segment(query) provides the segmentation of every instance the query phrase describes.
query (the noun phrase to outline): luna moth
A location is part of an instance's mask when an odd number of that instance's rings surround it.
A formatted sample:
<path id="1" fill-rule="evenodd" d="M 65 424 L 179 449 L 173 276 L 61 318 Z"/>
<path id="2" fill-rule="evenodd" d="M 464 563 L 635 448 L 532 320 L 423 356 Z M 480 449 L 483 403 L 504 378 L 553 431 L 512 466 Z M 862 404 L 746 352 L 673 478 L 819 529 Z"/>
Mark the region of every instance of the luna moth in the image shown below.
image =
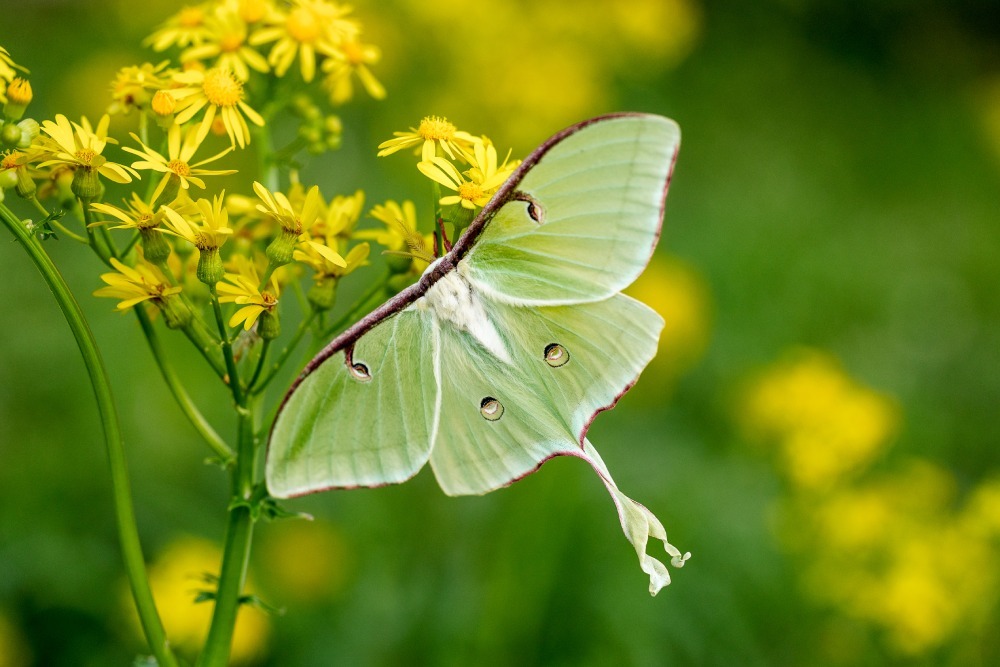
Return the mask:
<path id="1" fill-rule="evenodd" d="M 641 114 L 617 114 L 590 119 L 559 132 L 530 154 L 484 207 L 448 252 L 429 265 L 420 279 L 337 336 L 305 368 L 287 394 L 271 431 L 266 467 L 267 488 L 274 497 L 285 498 L 333 488 L 372 487 L 403 482 L 429 463 L 442 489 L 449 495 L 482 494 L 513 483 L 555 456 L 574 456 L 589 462 L 611 494 L 626 536 L 635 548 L 653 595 L 671 581 L 665 564 L 646 553 L 648 537 L 662 541 L 675 568 L 689 558 L 668 542 L 663 526 L 650 511 L 621 493 L 586 433 L 596 414 L 615 405 L 655 354 L 663 319 L 649 307 L 621 293 L 644 270 L 659 237 L 666 194 L 679 146 L 680 128 L 668 118 Z"/>

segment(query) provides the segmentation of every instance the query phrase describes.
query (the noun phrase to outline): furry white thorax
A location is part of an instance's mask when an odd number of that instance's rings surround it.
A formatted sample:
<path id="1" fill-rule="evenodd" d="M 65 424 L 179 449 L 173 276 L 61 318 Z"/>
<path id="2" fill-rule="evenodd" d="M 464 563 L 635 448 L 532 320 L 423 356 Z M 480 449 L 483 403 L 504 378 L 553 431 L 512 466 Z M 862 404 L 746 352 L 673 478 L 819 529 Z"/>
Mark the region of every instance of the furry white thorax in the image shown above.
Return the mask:
<path id="1" fill-rule="evenodd" d="M 465 278 L 461 261 L 456 270 L 449 271 L 436 282 L 415 305 L 422 309 L 429 308 L 439 320 L 449 322 L 456 327 L 469 333 L 487 350 L 497 358 L 507 363 L 513 363 L 503 342 L 487 314 L 481 299 L 471 284 Z"/>

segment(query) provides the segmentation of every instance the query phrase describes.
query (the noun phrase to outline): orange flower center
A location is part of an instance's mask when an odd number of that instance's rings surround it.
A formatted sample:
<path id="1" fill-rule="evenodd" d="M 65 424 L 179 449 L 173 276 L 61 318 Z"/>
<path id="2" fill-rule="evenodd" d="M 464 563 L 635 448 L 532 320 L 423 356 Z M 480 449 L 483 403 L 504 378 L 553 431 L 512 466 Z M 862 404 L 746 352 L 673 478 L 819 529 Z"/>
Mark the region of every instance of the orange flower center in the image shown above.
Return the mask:
<path id="1" fill-rule="evenodd" d="M 458 189 L 458 193 L 461 198 L 472 202 L 485 196 L 485 194 L 481 187 L 477 184 L 472 182 L 467 182 L 460 185 Z"/>
<path id="2" fill-rule="evenodd" d="M 15 169 L 21 167 L 19 160 L 25 155 L 18 151 L 11 151 L 0 160 L 0 169 Z"/>
<path id="3" fill-rule="evenodd" d="M 179 18 L 179 25 L 186 28 L 192 28 L 199 27 L 204 22 L 204 13 L 202 9 L 198 7 L 185 7 L 180 11 Z"/>
<path id="4" fill-rule="evenodd" d="M 142 213 L 137 215 L 135 220 L 137 229 L 149 229 L 157 226 L 158 222 L 151 213 Z"/>
<path id="5" fill-rule="evenodd" d="M 242 85 L 230 71 L 215 68 L 206 72 L 202 88 L 210 104 L 221 107 L 234 106 L 242 100 L 243 96 Z"/>
<path id="6" fill-rule="evenodd" d="M 224 35 L 220 40 L 219 45 L 221 52 L 235 52 L 243 45 L 244 37 L 241 33 L 231 33 L 226 35 Z"/>
<path id="7" fill-rule="evenodd" d="M 187 177 L 191 175 L 191 169 L 187 162 L 179 160 L 172 160 L 167 163 L 167 168 L 179 177 Z"/>
<path id="8" fill-rule="evenodd" d="M 364 51 L 358 43 L 350 41 L 341 44 L 340 48 L 349 64 L 356 66 L 363 63 L 365 59 L 364 55 Z"/>
<path id="9" fill-rule="evenodd" d="M 418 128 L 417 132 L 424 140 L 448 140 L 452 139 L 456 130 L 455 126 L 442 117 L 432 116 L 423 118 Z"/>
<path id="10" fill-rule="evenodd" d="M 290 36 L 301 43 L 311 43 L 316 41 L 322 33 L 321 27 L 315 15 L 310 11 L 303 7 L 297 7 L 289 13 L 286 22 L 286 28 Z"/>
<path id="11" fill-rule="evenodd" d="M 94 159 L 98 155 L 94 150 L 87 148 L 76 151 L 75 156 L 80 162 L 86 165 L 90 165 Z"/>

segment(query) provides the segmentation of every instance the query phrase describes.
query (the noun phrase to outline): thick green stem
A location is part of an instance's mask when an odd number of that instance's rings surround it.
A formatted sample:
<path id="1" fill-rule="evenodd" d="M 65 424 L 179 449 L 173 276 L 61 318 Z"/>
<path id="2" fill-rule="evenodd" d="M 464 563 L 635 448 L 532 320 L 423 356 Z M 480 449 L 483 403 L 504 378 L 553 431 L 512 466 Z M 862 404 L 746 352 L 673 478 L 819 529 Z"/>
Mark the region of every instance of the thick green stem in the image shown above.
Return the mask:
<path id="1" fill-rule="evenodd" d="M 94 337 L 79 305 L 49 256 L 18 219 L 4 206 L 0 205 L 0 217 L 28 253 L 53 293 L 74 335 L 87 369 L 97 401 L 104 432 L 111 474 L 115 515 L 126 573 L 142 627 L 152 652 L 161 667 L 175 667 L 179 664 L 171 651 L 157 611 L 146 573 L 133 507 L 121 431 L 108 377 Z"/>
<path id="2" fill-rule="evenodd" d="M 169 365 L 155 329 L 148 315 L 139 307 L 135 311 L 147 339 L 148 344 L 155 360 L 167 385 L 181 409 L 194 427 L 213 451 L 225 465 L 232 463 L 236 454 L 233 451 L 218 434 L 201 413 L 185 390 L 173 368 Z"/>

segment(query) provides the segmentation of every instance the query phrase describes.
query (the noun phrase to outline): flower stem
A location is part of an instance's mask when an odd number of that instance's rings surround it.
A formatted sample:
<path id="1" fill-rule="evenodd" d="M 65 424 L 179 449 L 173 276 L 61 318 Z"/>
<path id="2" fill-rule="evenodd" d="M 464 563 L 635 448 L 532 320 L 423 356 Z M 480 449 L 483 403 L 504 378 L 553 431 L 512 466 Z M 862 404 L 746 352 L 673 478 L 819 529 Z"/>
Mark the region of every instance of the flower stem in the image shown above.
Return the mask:
<path id="1" fill-rule="evenodd" d="M 226 466 L 233 462 L 235 455 L 233 451 L 218 434 L 201 413 L 185 390 L 172 367 L 168 363 L 156 332 L 148 315 L 140 308 L 134 308 L 135 312 L 146 336 L 149 347 L 167 385 L 182 411 L 212 450 Z"/>
<path id="2" fill-rule="evenodd" d="M 88 244 L 88 239 L 73 232 L 66 227 L 57 219 L 53 219 L 49 222 L 52 226 L 59 230 L 59 232 L 76 241 L 84 244 Z M 40 203 L 36 196 L 31 196 L 30 200 L 34 207 L 46 217 L 50 215 L 49 211 Z"/>
<path id="3" fill-rule="evenodd" d="M 245 407 L 245 400 L 234 357 L 228 330 L 223 317 L 216 287 L 215 285 L 210 285 L 211 300 L 221 340 L 224 359 L 228 376 L 228 383 L 234 399 L 238 407 Z"/>
<path id="4" fill-rule="evenodd" d="M 301 321 L 292 338 L 282 351 L 278 358 L 272 365 L 269 371 L 258 384 L 250 383 L 250 390 L 252 394 L 256 395 L 261 393 L 273 379 L 300 341 L 302 337 L 308 329 L 311 322 L 316 316 L 318 311 L 312 310 L 307 318 Z M 259 365 L 258 372 L 261 370 Z"/>
<path id="5" fill-rule="evenodd" d="M 254 393 L 253 389 L 255 384 L 260 377 L 262 371 L 266 363 L 267 356 L 270 346 L 271 340 L 265 339 L 263 342 L 257 364 L 254 372 L 247 384 L 247 390 L 252 394 Z"/>
<path id="6" fill-rule="evenodd" d="M 4 206 L 0 205 L 0 217 L 30 256 L 54 295 L 74 335 L 88 372 L 97 401 L 104 432 L 110 468 L 116 521 L 126 573 L 143 630 L 152 651 L 160 667 L 177 667 L 178 663 L 171 651 L 149 586 L 133 508 L 121 430 L 108 376 L 94 337 L 80 307 L 62 276 L 48 255 L 17 218 Z"/>

